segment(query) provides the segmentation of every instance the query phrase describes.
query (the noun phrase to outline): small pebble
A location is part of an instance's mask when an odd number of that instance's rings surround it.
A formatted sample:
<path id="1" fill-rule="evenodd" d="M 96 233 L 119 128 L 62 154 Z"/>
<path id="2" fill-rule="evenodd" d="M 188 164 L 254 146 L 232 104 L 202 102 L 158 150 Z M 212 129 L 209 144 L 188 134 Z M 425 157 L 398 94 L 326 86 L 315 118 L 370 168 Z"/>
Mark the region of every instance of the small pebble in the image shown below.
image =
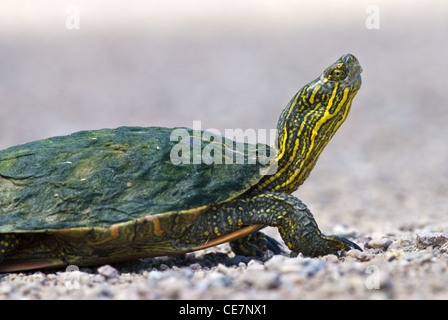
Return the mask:
<path id="1" fill-rule="evenodd" d="M 324 256 L 321 258 L 327 262 L 332 263 L 337 263 L 339 260 L 338 256 L 337 256 L 333 254 L 329 254 Z"/>
<path id="2" fill-rule="evenodd" d="M 189 266 L 193 271 L 201 270 L 199 269 L 201 269 L 201 265 L 198 263 L 194 263 Z"/>
<path id="3" fill-rule="evenodd" d="M 300 271 L 300 273 L 304 273 L 308 276 L 312 276 L 324 269 L 325 269 L 327 264 L 324 261 L 310 258 L 305 258 L 303 263 L 303 267 Z"/>
<path id="4" fill-rule="evenodd" d="M 389 238 L 383 237 L 378 239 L 373 239 L 368 242 L 367 245 L 368 248 L 379 249 L 386 251 L 388 247 L 392 244 L 392 242 Z"/>
<path id="5" fill-rule="evenodd" d="M 220 288 L 230 286 L 232 283 L 232 279 L 228 276 L 221 273 L 211 273 L 209 276 L 201 280 L 197 283 L 198 290 L 201 292 L 205 292 L 208 290 L 219 290 Z"/>
<path id="6" fill-rule="evenodd" d="M 265 269 L 263 263 L 261 261 L 255 260 L 251 260 L 247 265 L 247 269 L 250 270 L 263 270 Z"/>
<path id="7" fill-rule="evenodd" d="M 349 250 L 346 255 L 347 258 L 352 258 L 362 262 L 368 261 L 373 258 L 374 255 L 370 255 L 367 253 L 366 252 L 355 249 L 351 249 L 353 250 Z"/>
<path id="8" fill-rule="evenodd" d="M 278 269 L 278 266 L 282 265 L 286 260 L 287 259 L 291 259 L 287 257 L 282 255 L 275 255 L 270 259 L 266 261 L 264 265 L 267 269 L 276 270 Z"/>
<path id="9" fill-rule="evenodd" d="M 98 268 L 98 273 L 108 279 L 110 279 L 118 277 L 119 273 L 119 271 L 111 266 L 109 265 L 105 265 Z"/>
<path id="10" fill-rule="evenodd" d="M 419 263 L 430 262 L 433 257 L 434 256 L 430 253 L 420 252 L 415 251 L 417 252 L 404 252 L 402 255 L 404 260 L 411 261 Z"/>
<path id="11" fill-rule="evenodd" d="M 417 234 L 416 240 L 418 249 L 424 249 L 428 247 L 429 246 L 441 246 L 447 242 L 448 242 L 448 233 L 423 231 L 418 233 Z"/>
<path id="12" fill-rule="evenodd" d="M 271 271 L 248 271 L 243 275 L 243 281 L 247 284 L 255 289 L 260 290 L 264 290 L 273 289 L 279 286 L 280 282 L 279 275 L 277 272 Z"/>
<path id="13" fill-rule="evenodd" d="M 149 272 L 147 276 L 147 280 L 150 285 L 156 285 L 161 282 L 161 280 L 165 277 L 163 272 L 155 270 L 156 271 L 153 271 Z"/>
<path id="14" fill-rule="evenodd" d="M 160 263 L 159 269 L 162 271 L 166 271 L 170 269 L 171 268 L 167 265 L 162 263 L 161 265 Z"/>
<path id="15" fill-rule="evenodd" d="M 393 250 L 391 251 L 385 252 L 383 256 L 383 259 L 387 261 L 391 261 L 402 258 L 401 257 L 401 253 L 397 251 Z"/>

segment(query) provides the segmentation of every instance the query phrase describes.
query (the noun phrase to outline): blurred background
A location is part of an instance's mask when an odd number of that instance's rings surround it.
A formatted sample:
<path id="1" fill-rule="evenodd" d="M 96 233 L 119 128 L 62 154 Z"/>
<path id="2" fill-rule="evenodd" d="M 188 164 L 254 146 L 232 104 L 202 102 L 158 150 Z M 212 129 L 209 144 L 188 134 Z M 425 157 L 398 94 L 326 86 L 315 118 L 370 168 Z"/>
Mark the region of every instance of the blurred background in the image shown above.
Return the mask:
<path id="1" fill-rule="evenodd" d="M 293 95 L 305 84 L 314 79 L 342 54 L 353 53 L 363 66 L 363 86 L 354 101 L 349 117 L 323 153 L 310 178 L 296 194 L 310 207 L 323 230 L 331 232 L 335 225 L 355 230 L 358 234 L 424 227 L 447 231 L 448 195 L 448 79 L 448 2 L 443 0 L 413 1 L 320 0 L 309 2 L 293 0 L 154 0 L 150 1 L 82 0 L 0 0 L 0 149 L 26 142 L 81 130 L 123 126 L 191 126 L 194 120 L 202 120 L 202 129 L 215 128 L 223 132 L 225 128 L 275 128 L 280 112 Z"/>

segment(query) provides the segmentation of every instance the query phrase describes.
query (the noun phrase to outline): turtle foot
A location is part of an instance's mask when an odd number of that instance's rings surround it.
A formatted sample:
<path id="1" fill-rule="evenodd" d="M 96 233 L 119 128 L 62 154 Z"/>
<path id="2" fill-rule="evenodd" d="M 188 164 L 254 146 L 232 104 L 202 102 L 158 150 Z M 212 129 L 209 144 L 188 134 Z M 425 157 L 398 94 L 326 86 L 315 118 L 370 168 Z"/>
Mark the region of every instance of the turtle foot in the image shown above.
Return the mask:
<path id="1" fill-rule="evenodd" d="M 305 242 L 300 242 L 295 244 L 291 249 L 294 252 L 300 252 L 306 256 L 311 256 L 315 257 L 330 254 L 334 254 L 342 250 L 357 249 L 361 251 L 363 250 L 355 243 L 349 240 L 344 237 L 336 235 L 329 235 L 319 234 Z"/>
<path id="2" fill-rule="evenodd" d="M 269 250 L 275 254 L 279 254 L 283 252 L 282 245 L 276 240 L 268 236 L 261 232 L 255 232 L 244 237 L 231 241 L 230 244 L 232 251 L 237 255 L 250 256 L 254 256 L 263 257 L 266 251 Z"/>

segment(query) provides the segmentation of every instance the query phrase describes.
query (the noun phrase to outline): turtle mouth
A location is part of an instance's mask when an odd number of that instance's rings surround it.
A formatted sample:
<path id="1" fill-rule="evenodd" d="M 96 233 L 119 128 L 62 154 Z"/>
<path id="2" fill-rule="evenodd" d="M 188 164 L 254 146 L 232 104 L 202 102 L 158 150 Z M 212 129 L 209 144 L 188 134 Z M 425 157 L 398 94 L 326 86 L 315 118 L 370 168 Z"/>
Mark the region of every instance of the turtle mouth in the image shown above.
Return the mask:
<path id="1" fill-rule="evenodd" d="M 346 86 L 350 86 L 353 90 L 357 91 L 360 87 L 362 82 L 361 79 L 361 74 L 363 70 L 357 59 L 354 55 L 350 54 L 346 54 L 341 57 L 338 61 L 345 65 L 349 71 L 347 76 L 345 80 L 342 82 L 346 82 Z"/>
<path id="2" fill-rule="evenodd" d="M 361 74 L 362 70 L 361 68 L 361 70 L 351 82 L 353 89 L 352 89 L 355 94 L 359 89 L 360 89 L 362 82 Z"/>
<path id="3" fill-rule="evenodd" d="M 349 85 L 353 86 L 353 90 L 358 91 L 361 86 L 362 81 L 361 78 L 361 74 L 363 70 L 358 61 L 353 55 L 346 55 L 349 57 L 346 59 L 350 72 L 347 78 Z"/>

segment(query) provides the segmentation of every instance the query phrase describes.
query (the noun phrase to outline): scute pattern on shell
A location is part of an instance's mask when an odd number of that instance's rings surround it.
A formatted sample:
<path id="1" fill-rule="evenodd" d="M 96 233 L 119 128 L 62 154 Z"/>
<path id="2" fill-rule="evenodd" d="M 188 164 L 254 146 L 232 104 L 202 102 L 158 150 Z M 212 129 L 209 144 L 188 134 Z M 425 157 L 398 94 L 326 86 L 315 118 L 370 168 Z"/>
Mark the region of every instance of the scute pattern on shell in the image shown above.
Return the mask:
<path id="1" fill-rule="evenodd" d="M 51 138 L 13 147 L 0 151 L 0 233 L 24 230 L 63 229 L 85 227 L 107 227 L 114 224 L 164 212 L 186 210 L 223 201 L 242 193 L 260 179 L 260 169 L 264 166 L 258 161 L 254 164 L 248 164 L 248 157 L 253 156 L 248 150 L 248 144 L 236 143 L 234 150 L 245 150 L 245 164 L 208 165 L 204 163 L 192 164 L 192 151 L 190 164 L 174 165 L 170 159 L 171 149 L 179 142 L 170 140 L 170 135 L 173 129 L 154 127 L 119 127 L 121 128 L 78 132 L 71 135 Z M 192 129 L 187 129 L 191 138 L 190 144 L 201 144 L 201 152 L 211 143 L 218 143 L 219 147 L 225 148 L 225 138 L 220 142 L 201 139 L 201 135 L 194 135 Z M 223 152 L 223 158 L 227 155 Z"/>

